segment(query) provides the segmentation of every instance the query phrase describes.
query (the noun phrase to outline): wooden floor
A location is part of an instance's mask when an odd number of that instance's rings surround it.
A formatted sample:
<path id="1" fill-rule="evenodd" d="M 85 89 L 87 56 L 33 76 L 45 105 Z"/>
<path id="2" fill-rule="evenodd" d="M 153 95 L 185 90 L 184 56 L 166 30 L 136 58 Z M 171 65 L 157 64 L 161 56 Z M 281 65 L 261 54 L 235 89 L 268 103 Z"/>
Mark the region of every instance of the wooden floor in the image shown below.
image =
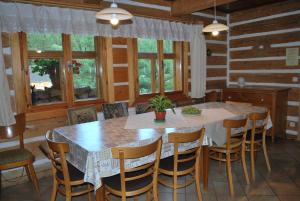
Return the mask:
<path id="1" fill-rule="evenodd" d="M 268 174 L 262 155 L 260 153 L 257 158 L 257 178 L 256 182 L 252 182 L 251 185 L 247 186 L 244 180 L 240 163 L 236 162 L 233 167 L 234 175 L 234 182 L 236 194 L 235 197 L 230 198 L 228 190 L 224 164 L 220 165 L 216 162 L 211 162 L 210 169 L 209 187 L 207 191 L 203 191 L 203 196 L 205 201 L 225 201 L 229 200 L 242 201 L 300 201 L 300 142 L 292 141 L 280 141 L 269 145 L 269 150 L 271 162 L 272 173 Z M 4 188 L 1 193 L 0 198 L 1 201 L 49 201 L 52 185 L 51 176 L 40 180 L 41 189 L 42 193 L 41 197 L 37 197 L 35 191 L 30 183 L 22 184 L 14 187 Z M 184 189 L 180 189 L 178 192 L 178 201 L 192 201 L 197 200 L 194 184 Z M 172 190 L 159 185 L 159 197 L 161 201 L 172 201 Z M 79 201 L 88 200 L 87 197 L 78 197 L 72 201 Z M 58 200 L 64 200 L 62 196 L 58 196 Z M 139 200 L 145 200 L 143 195 Z M 121 200 L 115 197 L 114 196 L 113 200 Z M 187 178 L 181 178 L 182 182 Z"/>

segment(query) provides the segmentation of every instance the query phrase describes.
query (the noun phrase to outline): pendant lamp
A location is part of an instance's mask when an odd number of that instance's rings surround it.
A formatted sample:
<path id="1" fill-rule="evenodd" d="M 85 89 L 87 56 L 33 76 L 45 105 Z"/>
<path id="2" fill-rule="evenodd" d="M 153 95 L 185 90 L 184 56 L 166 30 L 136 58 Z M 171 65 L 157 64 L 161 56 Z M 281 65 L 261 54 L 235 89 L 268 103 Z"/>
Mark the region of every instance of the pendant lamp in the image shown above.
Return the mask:
<path id="1" fill-rule="evenodd" d="M 133 16 L 133 15 L 124 9 L 118 7 L 118 6 L 113 0 L 113 2 L 109 8 L 106 8 L 96 13 L 96 17 L 97 19 L 106 20 L 111 21 L 109 22 L 113 25 L 117 25 L 118 24 L 120 20 L 127 20 L 132 18 Z"/>
<path id="2" fill-rule="evenodd" d="M 203 28 L 203 32 L 211 32 L 213 36 L 217 36 L 218 35 L 220 31 L 226 31 L 230 28 L 228 26 L 218 22 L 216 18 L 216 0 L 214 2 L 214 16 L 215 18 L 212 23 L 208 25 Z"/>

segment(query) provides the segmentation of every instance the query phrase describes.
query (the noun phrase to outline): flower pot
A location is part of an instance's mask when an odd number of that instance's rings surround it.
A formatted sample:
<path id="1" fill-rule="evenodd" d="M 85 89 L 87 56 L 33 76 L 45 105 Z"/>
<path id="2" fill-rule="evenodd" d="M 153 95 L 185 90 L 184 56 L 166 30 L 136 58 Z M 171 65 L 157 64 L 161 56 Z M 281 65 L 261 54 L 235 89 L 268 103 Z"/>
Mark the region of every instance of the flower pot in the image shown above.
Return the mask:
<path id="1" fill-rule="evenodd" d="M 165 120 L 166 112 L 167 111 L 161 112 L 155 111 L 156 120 L 160 121 L 164 121 Z"/>

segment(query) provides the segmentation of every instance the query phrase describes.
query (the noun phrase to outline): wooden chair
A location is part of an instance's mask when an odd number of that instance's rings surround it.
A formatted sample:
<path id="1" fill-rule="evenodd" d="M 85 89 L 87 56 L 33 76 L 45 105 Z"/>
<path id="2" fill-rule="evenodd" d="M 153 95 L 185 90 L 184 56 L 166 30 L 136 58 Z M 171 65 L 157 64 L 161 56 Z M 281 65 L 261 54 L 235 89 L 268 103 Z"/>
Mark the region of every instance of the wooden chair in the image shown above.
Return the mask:
<path id="1" fill-rule="evenodd" d="M 195 104 L 195 101 L 192 99 L 186 99 L 184 100 L 180 100 L 176 101 L 176 107 L 182 107 L 191 105 Z"/>
<path id="2" fill-rule="evenodd" d="M 38 193 L 40 194 L 40 192 L 38 180 L 34 169 L 33 164 L 35 158 L 33 154 L 31 152 L 24 148 L 24 139 L 23 135 L 25 131 L 25 126 L 26 122 L 24 113 L 20 113 L 22 114 L 15 115 L 16 124 L 9 126 L 0 126 L 0 141 L 18 137 L 19 139 L 19 148 L 2 151 L 0 153 L 0 190 L 1 188 L 1 171 L 4 170 L 20 167 L 25 167 L 26 172 L 29 180 L 32 181 L 35 188 Z"/>
<path id="3" fill-rule="evenodd" d="M 271 170 L 270 164 L 267 151 L 266 144 L 266 138 L 267 126 L 269 115 L 269 111 L 262 113 L 250 113 L 249 118 L 252 122 L 252 127 L 250 135 L 248 134 L 247 133 L 246 144 L 246 151 L 250 152 L 251 164 L 251 177 L 254 182 L 255 180 L 255 152 L 261 151 L 262 148 L 264 155 L 268 171 L 270 172 Z M 260 125 L 259 121 L 263 122 Z"/>
<path id="4" fill-rule="evenodd" d="M 121 117 L 127 116 L 129 115 L 128 110 L 128 103 L 124 102 L 119 102 L 121 103 L 107 104 L 102 104 L 102 109 L 104 117 L 104 119 L 109 119 Z"/>
<path id="5" fill-rule="evenodd" d="M 125 201 L 127 197 L 133 196 L 137 201 L 137 196 L 146 192 L 147 192 L 147 200 L 151 200 L 151 191 L 152 189 L 154 201 L 158 201 L 158 193 L 157 184 L 158 170 L 161 151 L 161 147 L 162 141 L 160 137 L 159 139 L 152 143 L 144 146 L 138 147 L 118 147 L 112 148 L 112 158 L 119 159 L 120 167 L 120 174 L 114 176 L 108 177 L 103 179 L 104 188 L 106 193 L 110 193 L 121 197 L 122 201 Z M 143 157 L 148 156 L 155 153 L 156 152 L 154 161 L 150 163 L 138 167 L 127 169 L 125 169 L 125 159 L 134 159 Z M 107 194 L 105 199 L 110 200 Z"/>
<path id="6" fill-rule="evenodd" d="M 68 119 L 69 125 L 71 125 L 83 123 L 89 122 L 96 121 L 98 120 L 97 115 L 96 107 L 94 106 L 85 106 L 87 107 L 73 108 L 68 109 Z"/>
<path id="7" fill-rule="evenodd" d="M 88 199 L 91 201 L 91 193 L 89 193 L 95 189 L 91 185 L 84 182 L 84 174 L 72 165 L 66 161 L 66 153 L 69 152 L 69 145 L 66 143 L 53 141 L 52 134 L 49 130 L 46 135 L 46 139 L 49 150 L 49 154 L 48 155 L 52 165 L 53 183 L 53 187 L 51 197 L 51 201 L 55 201 L 58 192 L 66 197 L 66 201 L 71 201 L 72 197 L 82 195 L 88 193 L 89 195 Z M 75 186 L 76 187 L 82 186 L 87 184 L 87 188 L 81 189 L 77 191 L 73 191 Z"/>
<path id="8" fill-rule="evenodd" d="M 241 160 L 244 174 L 247 185 L 249 182 L 250 184 L 247 170 L 245 158 L 245 145 L 247 130 L 247 118 L 245 119 L 235 120 L 231 120 L 227 119 L 223 121 L 223 125 L 226 129 L 226 142 L 224 145 L 220 146 L 213 146 L 209 148 L 209 155 L 210 159 L 216 160 L 218 161 L 225 162 L 226 164 L 226 169 L 229 187 L 230 193 L 233 197 L 234 193 L 234 190 L 231 166 L 231 162 L 239 160 Z M 241 138 L 232 138 L 232 129 L 242 129 L 242 133 L 243 133 Z"/>
<path id="9" fill-rule="evenodd" d="M 195 181 L 196 182 L 196 186 L 198 198 L 199 201 L 202 201 L 202 195 L 200 187 L 200 163 L 201 149 L 203 141 L 205 130 L 203 127 L 201 130 L 195 132 L 187 133 L 170 133 L 168 137 L 168 142 L 174 144 L 174 156 L 169 157 L 161 160 L 159 169 L 159 173 L 169 176 L 173 176 L 173 183 L 170 183 L 167 181 L 159 178 L 158 182 L 164 185 L 173 189 L 173 200 L 177 201 L 177 195 L 176 191 L 178 188 L 182 188 L 187 186 L 191 184 Z M 198 141 L 198 146 L 192 149 L 184 151 L 179 151 L 179 145 L 182 143 L 186 143 L 193 142 Z M 193 179 L 190 180 L 183 184 L 178 184 L 178 176 L 183 176 L 189 174 L 193 174 Z"/>
<path id="10" fill-rule="evenodd" d="M 205 94 L 205 102 L 214 102 L 218 101 L 218 93 L 216 91 L 212 91 Z"/>
<path id="11" fill-rule="evenodd" d="M 140 114 L 152 111 L 154 109 L 150 108 L 150 107 L 148 102 L 144 102 L 142 103 L 137 103 L 135 104 L 135 108 L 136 114 Z"/>

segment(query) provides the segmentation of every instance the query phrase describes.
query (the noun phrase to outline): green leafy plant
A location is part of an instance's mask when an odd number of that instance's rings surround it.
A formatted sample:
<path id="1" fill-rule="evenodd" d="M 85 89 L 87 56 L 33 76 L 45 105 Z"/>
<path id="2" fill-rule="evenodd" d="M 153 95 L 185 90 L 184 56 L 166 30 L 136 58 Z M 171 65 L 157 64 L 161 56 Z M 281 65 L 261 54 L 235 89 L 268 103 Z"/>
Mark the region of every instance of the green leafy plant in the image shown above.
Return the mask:
<path id="1" fill-rule="evenodd" d="M 175 115 L 175 112 L 173 104 L 171 100 L 164 96 L 160 96 L 158 95 L 154 97 L 149 100 L 149 106 L 155 110 L 155 111 L 160 112 L 165 112 L 166 110 L 166 109 L 170 108 L 173 112 Z"/>
<path id="2" fill-rule="evenodd" d="M 202 114 L 201 113 L 201 109 L 200 111 L 198 108 L 191 106 L 185 106 L 187 107 L 183 107 L 182 110 L 182 114 L 198 115 Z"/>

